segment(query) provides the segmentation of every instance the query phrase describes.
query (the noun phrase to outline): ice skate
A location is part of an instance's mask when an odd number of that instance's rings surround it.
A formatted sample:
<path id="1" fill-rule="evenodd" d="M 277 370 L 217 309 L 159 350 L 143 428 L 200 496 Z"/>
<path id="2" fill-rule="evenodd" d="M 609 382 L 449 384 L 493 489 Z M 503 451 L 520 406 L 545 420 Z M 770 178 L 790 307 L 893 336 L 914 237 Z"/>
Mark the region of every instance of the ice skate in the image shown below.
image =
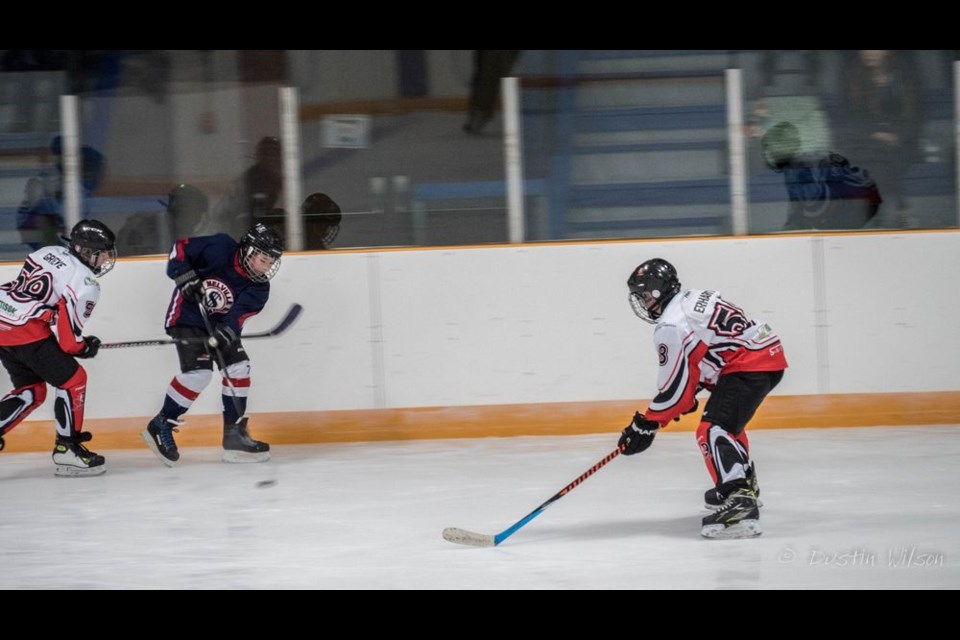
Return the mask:
<path id="1" fill-rule="evenodd" d="M 746 480 L 737 480 L 720 486 L 722 490 L 728 485 L 735 485 L 725 501 L 719 509 L 703 518 L 701 535 L 707 538 L 723 539 L 746 538 L 759 536 L 762 532 L 759 522 L 759 509 L 755 492 L 750 487 Z"/>
<path id="2" fill-rule="evenodd" d="M 723 495 L 719 492 L 717 486 L 706 491 L 704 495 L 704 508 L 710 511 L 714 511 L 721 507 L 725 501 L 727 496 Z M 756 474 L 755 464 L 751 462 L 746 478 L 751 488 L 757 496 L 757 507 L 763 507 L 763 502 L 759 499 L 760 491 L 759 485 Z"/>
<path id="3" fill-rule="evenodd" d="M 92 435 L 88 431 L 67 437 L 57 434 L 55 447 L 52 456 L 55 466 L 55 475 L 66 477 L 93 476 L 103 474 L 106 470 L 104 457 L 88 450 L 81 443 L 91 441 Z"/>
<path id="4" fill-rule="evenodd" d="M 146 429 L 140 434 L 148 446 L 166 466 L 171 467 L 175 466 L 180 457 L 173 433 L 182 422 L 174 419 L 167 418 L 160 412 L 148 424 Z"/>
<path id="5" fill-rule="evenodd" d="M 222 461 L 230 463 L 264 462 L 270 459 L 269 444 L 251 438 L 248 431 L 246 418 L 241 418 L 237 424 L 224 426 Z"/>

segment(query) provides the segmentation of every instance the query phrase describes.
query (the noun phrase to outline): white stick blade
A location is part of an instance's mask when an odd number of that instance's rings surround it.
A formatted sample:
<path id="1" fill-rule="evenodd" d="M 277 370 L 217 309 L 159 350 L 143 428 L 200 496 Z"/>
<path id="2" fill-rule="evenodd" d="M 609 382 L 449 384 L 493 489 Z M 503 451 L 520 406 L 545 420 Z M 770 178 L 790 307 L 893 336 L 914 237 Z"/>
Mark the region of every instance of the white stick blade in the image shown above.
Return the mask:
<path id="1" fill-rule="evenodd" d="M 491 547 L 495 546 L 495 540 L 493 535 L 480 534 L 457 528 L 445 528 L 442 533 L 443 538 L 452 543 L 478 547 Z"/>

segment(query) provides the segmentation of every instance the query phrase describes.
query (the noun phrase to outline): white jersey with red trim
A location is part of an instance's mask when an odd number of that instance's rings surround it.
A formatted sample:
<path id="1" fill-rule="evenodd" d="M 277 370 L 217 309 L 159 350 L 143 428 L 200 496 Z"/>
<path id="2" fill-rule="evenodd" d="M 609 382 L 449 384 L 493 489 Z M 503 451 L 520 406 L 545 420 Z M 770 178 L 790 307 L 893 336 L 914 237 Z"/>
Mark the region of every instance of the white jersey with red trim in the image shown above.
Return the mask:
<path id="1" fill-rule="evenodd" d="M 82 332 L 100 297 L 99 284 L 91 268 L 84 264 L 65 247 L 47 246 L 28 255 L 16 279 L 0 286 L 0 345 L 6 346 L 26 344 L 44 339 L 55 330 L 50 327 L 53 322 L 61 348 L 71 354 L 79 352 L 84 346 Z"/>
<path id="2" fill-rule="evenodd" d="M 658 320 L 654 335 L 654 343 L 659 360 L 658 392 L 645 415 L 649 419 L 665 424 L 693 407 L 698 386 L 712 388 L 720 375 L 740 371 L 780 371 L 788 366 L 779 336 L 766 322 L 748 318 L 742 309 L 723 299 L 718 291 L 683 290 L 669 302 Z"/>

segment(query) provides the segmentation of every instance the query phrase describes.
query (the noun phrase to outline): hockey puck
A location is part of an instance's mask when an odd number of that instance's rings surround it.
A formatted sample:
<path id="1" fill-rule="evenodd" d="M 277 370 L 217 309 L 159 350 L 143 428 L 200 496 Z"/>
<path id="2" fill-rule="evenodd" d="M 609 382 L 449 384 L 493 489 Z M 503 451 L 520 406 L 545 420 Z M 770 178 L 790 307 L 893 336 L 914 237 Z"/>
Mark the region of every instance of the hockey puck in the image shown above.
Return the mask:
<path id="1" fill-rule="evenodd" d="M 256 488 L 267 488 L 276 485 L 276 480 L 263 480 L 256 483 Z"/>

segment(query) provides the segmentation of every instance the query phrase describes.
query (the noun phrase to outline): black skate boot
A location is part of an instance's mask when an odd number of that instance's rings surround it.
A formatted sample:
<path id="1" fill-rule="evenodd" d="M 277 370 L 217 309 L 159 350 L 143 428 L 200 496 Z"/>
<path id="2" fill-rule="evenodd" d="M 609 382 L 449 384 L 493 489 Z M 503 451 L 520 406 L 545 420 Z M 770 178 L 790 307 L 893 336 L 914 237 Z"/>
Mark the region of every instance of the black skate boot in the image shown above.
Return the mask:
<path id="1" fill-rule="evenodd" d="M 52 456 L 55 466 L 55 475 L 67 477 L 92 476 L 103 474 L 106 470 L 104 457 L 88 450 L 82 443 L 92 440 L 92 434 L 87 431 L 67 437 L 57 434 L 55 447 Z"/>
<path id="2" fill-rule="evenodd" d="M 173 436 L 173 432 L 180 431 L 176 428 L 184 422 L 174 419 L 166 418 L 161 411 L 149 422 L 146 429 L 141 432 L 141 436 L 148 446 L 166 466 L 171 467 L 175 466 L 180 457 L 176 443 Z"/>
<path id="3" fill-rule="evenodd" d="M 708 538 L 726 539 L 755 537 L 761 534 L 762 530 L 759 524 L 759 509 L 755 492 L 750 487 L 749 482 L 744 479 L 741 479 L 722 484 L 717 491 L 728 496 L 719 509 L 703 518 L 701 535 Z"/>
<path id="4" fill-rule="evenodd" d="M 704 507 L 708 510 L 713 511 L 722 506 L 725 501 L 727 496 L 723 495 L 718 491 L 719 487 L 715 487 L 706 491 L 704 495 Z M 746 479 L 757 497 L 757 507 L 763 507 L 763 503 L 759 498 L 760 490 L 756 474 L 755 463 L 751 462 L 747 474 Z"/>
<path id="5" fill-rule="evenodd" d="M 222 461 L 231 463 L 264 462 L 270 459 L 270 447 L 267 443 L 255 440 L 250 437 L 247 427 L 247 418 L 241 418 L 238 423 L 224 427 Z"/>

